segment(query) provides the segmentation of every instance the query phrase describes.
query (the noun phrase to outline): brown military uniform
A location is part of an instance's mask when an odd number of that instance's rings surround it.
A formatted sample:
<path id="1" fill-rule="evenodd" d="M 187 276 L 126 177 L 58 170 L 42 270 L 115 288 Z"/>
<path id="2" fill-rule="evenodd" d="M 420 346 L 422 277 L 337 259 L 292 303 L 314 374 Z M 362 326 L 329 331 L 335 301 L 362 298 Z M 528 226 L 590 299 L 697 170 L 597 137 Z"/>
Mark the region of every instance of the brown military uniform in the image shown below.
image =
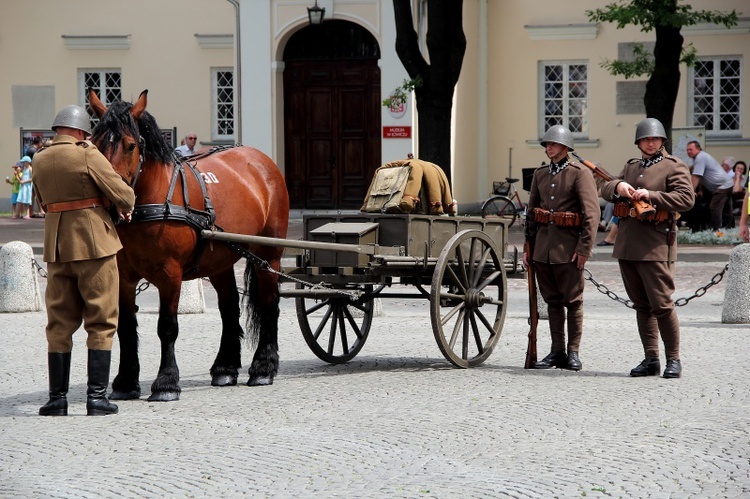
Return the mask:
<path id="1" fill-rule="evenodd" d="M 647 189 L 654 209 L 670 211 L 673 215 L 661 222 L 645 221 L 629 216 L 620 218 L 618 233 L 613 250 L 613 257 L 618 259 L 626 291 L 634 304 L 639 332 L 646 357 L 659 358 L 658 336 L 660 331 L 664 342 L 667 360 L 679 360 L 679 325 L 672 298 L 674 291 L 674 263 L 676 255 L 676 228 L 674 212 L 688 211 L 694 204 L 695 196 L 688 167 L 678 158 L 665 154 L 661 160 L 647 167 L 638 159 L 629 160 L 618 179 L 605 183 L 601 192 L 604 200 L 623 201 L 615 195 L 617 184 L 624 180 L 637 189 Z"/>
<path id="2" fill-rule="evenodd" d="M 101 204 L 107 200 L 121 210 L 131 210 L 135 201 L 134 194 L 94 145 L 87 141 L 77 142 L 73 136 L 56 135 L 51 146 L 41 150 L 35 155 L 33 182 L 39 200 L 46 207 L 44 247 L 44 261 L 48 263 L 48 283 L 45 296 L 48 316 L 47 335 L 49 352 L 65 353 L 72 351 L 72 336 L 82 322 L 88 334 L 87 347 L 93 350 L 111 350 L 112 340 L 117 327 L 118 305 L 118 274 L 115 255 L 122 247 L 113 223 L 107 211 Z"/>
<path id="3" fill-rule="evenodd" d="M 564 352 L 566 347 L 565 336 L 566 308 L 568 332 L 567 352 L 578 352 L 582 335 L 584 282 L 582 269 L 578 269 L 576 264 L 571 262 L 574 254 L 591 257 L 599 220 L 600 211 L 596 184 L 590 170 L 576 162 L 571 162 L 554 176 L 548 167 L 539 167 L 533 176 L 528 207 L 529 211 L 539 208 L 554 213 L 566 212 L 580 214 L 580 226 L 563 227 L 553 223 L 534 223 L 536 231 L 532 259 L 534 263 L 540 293 L 547 304 L 553 352 Z"/>

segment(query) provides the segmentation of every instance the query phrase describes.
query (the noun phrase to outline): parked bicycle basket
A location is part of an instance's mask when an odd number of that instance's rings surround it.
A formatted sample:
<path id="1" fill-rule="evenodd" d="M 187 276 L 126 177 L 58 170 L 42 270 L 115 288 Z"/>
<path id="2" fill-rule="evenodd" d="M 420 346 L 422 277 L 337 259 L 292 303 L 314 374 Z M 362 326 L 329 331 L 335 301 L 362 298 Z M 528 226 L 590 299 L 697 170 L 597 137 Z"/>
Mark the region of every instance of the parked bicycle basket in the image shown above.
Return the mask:
<path id="1" fill-rule="evenodd" d="M 493 181 L 493 193 L 499 195 L 508 195 L 509 193 L 511 184 L 507 182 L 499 181 Z"/>

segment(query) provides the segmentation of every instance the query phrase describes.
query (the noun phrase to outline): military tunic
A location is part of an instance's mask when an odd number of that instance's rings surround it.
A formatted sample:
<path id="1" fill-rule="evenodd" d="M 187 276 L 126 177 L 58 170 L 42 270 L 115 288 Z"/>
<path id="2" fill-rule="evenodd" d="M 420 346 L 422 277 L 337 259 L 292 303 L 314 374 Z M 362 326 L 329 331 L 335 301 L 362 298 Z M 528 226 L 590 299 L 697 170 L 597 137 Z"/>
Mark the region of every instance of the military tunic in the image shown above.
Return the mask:
<path id="1" fill-rule="evenodd" d="M 648 160 L 635 159 L 628 161 L 618 179 L 605 183 L 601 190 L 603 199 L 617 202 L 626 200 L 616 196 L 616 186 L 624 180 L 636 189 L 645 189 L 649 191 L 649 202 L 658 210 L 664 210 L 673 213 L 667 220 L 657 223 L 630 217 L 621 217 L 617 236 L 613 250 L 613 257 L 618 259 L 626 291 L 633 302 L 636 312 L 638 327 L 646 357 L 659 358 L 658 334 L 660 330 L 665 346 L 667 360 L 679 360 L 679 325 L 672 298 L 674 291 L 674 263 L 676 256 L 676 228 L 674 212 L 688 211 L 694 204 L 695 196 L 688 167 L 679 158 L 659 153 Z"/>
<path id="2" fill-rule="evenodd" d="M 596 184 L 590 170 L 576 162 L 569 163 L 553 176 L 549 167 L 540 167 L 534 172 L 528 206 L 529 214 L 537 207 L 554 213 L 565 212 L 581 213 L 582 223 L 577 227 L 562 227 L 552 224 L 532 223 L 536 230 L 533 253 L 527 257 L 533 260 L 540 292 L 548 306 L 549 323 L 552 340 L 552 352 L 564 352 L 566 347 L 564 329 L 567 311 L 568 340 L 567 345 L 568 352 L 578 352 L 582 333 L 582 310 L 584 285 L 583 272 L 572 259 L 575 254 L 591 258 L 600 212 Z"/>
<path id="3" fill-rule="evenodd" d="M 72 336 L 82 322 L 88 334 L 87 347 L 93 350 L 110 350 L 117 324 L 118 308 L 118 274 L 115 254 L 122 248 L 113 222 L 104 206 L 89 207 L 56 212 L 48 209 L 45 218 L 44 261 L 48 263 L 48 283 L 45 296 L 48 316 L 47 335 L 49 352 L 66 353 L 72 351 Z M 133 191 L 114 170 L 112 166 L 93 144 L 87 141 L 77 142 L 74 137 L 57 134 L 53 140 L 52 145 L 39 151 L 34 158 L 34 187 L 41 204 L 52 208 L 55 204 L 95 198 L 106 198 L 119 209 L 132 210 L 135 200 Z"/>

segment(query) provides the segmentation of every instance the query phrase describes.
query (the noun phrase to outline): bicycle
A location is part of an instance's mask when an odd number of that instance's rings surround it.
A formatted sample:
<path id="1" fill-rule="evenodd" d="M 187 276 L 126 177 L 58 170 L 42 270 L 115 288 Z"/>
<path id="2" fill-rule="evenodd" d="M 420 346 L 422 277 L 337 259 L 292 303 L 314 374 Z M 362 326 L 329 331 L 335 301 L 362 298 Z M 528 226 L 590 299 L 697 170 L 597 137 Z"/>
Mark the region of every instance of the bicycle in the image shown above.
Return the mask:
<path id="1" fill-rule="evenodd" d="M 508 227 L 512 226 L 520 215 L 525 215 L 526 211 L 526 206 L 522 201 L 514 184 L 520 180 L 518 179 L 506 177 L 506 182 L 493 182 L 493 195 L 482 203 L 481 212 L 483 217 L 498 217 L 508 222 Z"/>

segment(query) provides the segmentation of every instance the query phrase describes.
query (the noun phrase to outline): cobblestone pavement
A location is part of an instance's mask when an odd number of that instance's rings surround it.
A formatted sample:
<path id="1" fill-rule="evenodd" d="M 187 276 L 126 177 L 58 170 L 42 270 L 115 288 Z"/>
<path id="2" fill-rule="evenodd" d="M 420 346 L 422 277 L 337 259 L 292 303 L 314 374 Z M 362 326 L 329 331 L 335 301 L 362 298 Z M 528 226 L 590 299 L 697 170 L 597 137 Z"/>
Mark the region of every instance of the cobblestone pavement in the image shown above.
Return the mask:
<path id="1" fill-rule="evenodd" d="M 643 358 L 632 311 L 602 295 L 587 282 L 581 372 L 523 370 L 528 330 L 525 281 L 511 278 L 504 331 L 494 353 L 483 366 L 467 370 L 453 369 L 440 354 L 432 335 L 427 301 L 385 299 L 382 316 L 374 318 L 368 342 L 357 358 L 345 365 L 326 365 L 309 351 L 298 328 L 292 299 L 283 300 L 280 327 L 281 368 L 273 387 L 245 387 L 250 356 L 246 350 L 240 387 L 211 388 L 208 371 L 218 348 L 220 319 L 210 286 L 206 286 L 207 313 L 181 316 L 177 352 L 183 390 L 180 402 L 150 403 L 144 400 L 120 402 L 119 416 L 85 418 L 85 333 L 76 334 L 72 365 L 69 418 L 42 418 L 36 413 L 47 397 L 45 313 L 0 314 L 0 497 L 544 497 L 748 497 L 750 493 L 750 376 L 744 362 L 750 348 L 748 325 L 722 325 L 723 282 L 681 309 L 683 379 L 631 378 L 626 374 Z M 146 393 L 158 367 L 156 292 L 152 288 L 140 295 L 141 383 Z M 724 267 L 719 263 L 678 263 L 676 298 L 690 294 Z M 603 261 L 588 265 L 596 279 L 623 294 L 616 263 Z M 550 341 L 545 323 L 539 327 L 539 354 L 545 355 Z"/>

